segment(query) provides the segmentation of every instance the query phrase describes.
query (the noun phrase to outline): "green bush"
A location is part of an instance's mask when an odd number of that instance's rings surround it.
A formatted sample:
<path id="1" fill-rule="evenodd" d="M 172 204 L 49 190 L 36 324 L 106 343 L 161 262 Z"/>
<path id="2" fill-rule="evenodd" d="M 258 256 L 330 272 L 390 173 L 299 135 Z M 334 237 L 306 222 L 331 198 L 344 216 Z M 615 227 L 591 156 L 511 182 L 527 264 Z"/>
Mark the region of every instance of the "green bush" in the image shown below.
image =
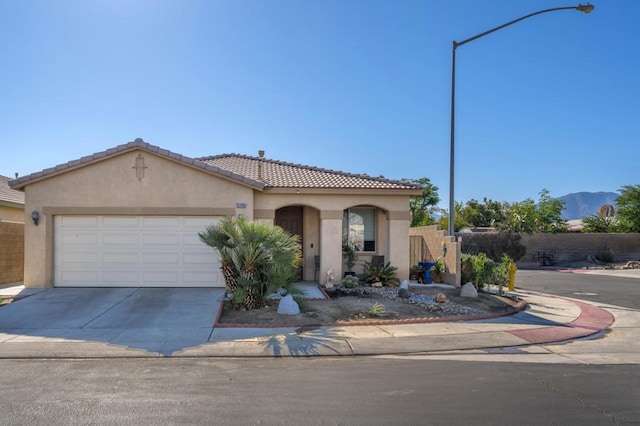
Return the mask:
<path id="1" fill-rule="evenodd" d="M 365 281 L 368 283 L 380 282 L 386 286 L 394 287 L 399 285 L 399 280 L 397 277 L 397 267 L 393 266 L 388 262 L 383 265 L 375 266 L 368 262 L 364 262 L 364 271 Z"/>
<path id="2" fill-rule="evenodd" d="M 612 250 L 608 249 L 604 249 L 595 254 L 595 258 L 601 262 L 606 263 L 613 263 L 614 261 L 614 253 Z"/>
<path id="3" fill-rule="evenodd" d="M 359 287 L 360 283 L 359 279 L 355 276 L 351 275 L 348 275 L 343 278 L 342 283 L 343 286 L 349 288 Z"/>
<path id="4" fill-rule="evenodd" d="M 509 274 L 509 267 L 512 260 L 508 255 L 503 255 L 499 262 L 495 262 L 483 253 L 476 255 L 463 254 L 461 257 L 461 270 L 462 284 L 469 282 L 473 283 L 475 287 L 481 290 L 486 286 L 495 285 L 499 286 L 499 292 L 502 293 L 502 288 L 508 284 Z"/>
<path id="5" fill-rule="evenodd" d="M 469 254 L 464 252 L 461 256 L 461 284 L 465 284 L 469 282 L 474 282 L 473 259 L 474 255 Z"/>

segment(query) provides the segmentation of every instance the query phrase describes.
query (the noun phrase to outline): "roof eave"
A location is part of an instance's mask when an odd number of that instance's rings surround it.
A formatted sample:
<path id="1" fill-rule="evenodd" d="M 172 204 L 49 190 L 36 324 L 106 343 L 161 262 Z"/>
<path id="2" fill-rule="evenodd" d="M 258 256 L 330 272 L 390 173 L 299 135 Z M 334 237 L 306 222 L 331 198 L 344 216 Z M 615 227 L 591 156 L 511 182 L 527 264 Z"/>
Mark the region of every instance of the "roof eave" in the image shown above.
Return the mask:
<path id="1" fill-rule="evenodd" d="M 351 195 L 392 195 L 417 196 L 422 194 L 422 189 L 384 188 L 318 188 L 296 187 L 266 187 L 264 190 L 265 193 L 282 194 L 298 194 L 302 195 L 306 194 L 323 195 L 334 195 L 338 194 Z"/>

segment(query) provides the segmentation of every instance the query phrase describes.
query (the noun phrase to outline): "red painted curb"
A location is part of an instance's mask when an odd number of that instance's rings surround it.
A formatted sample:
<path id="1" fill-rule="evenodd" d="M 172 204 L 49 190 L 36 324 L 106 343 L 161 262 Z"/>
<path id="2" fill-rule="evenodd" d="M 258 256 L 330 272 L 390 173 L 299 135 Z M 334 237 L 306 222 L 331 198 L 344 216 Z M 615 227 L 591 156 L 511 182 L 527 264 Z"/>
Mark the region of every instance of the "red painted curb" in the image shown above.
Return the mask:
<path id="1" fill-rule="evenodd" d="M 589 336 L 607 329 L 614 323 L 615 319 L 611 313 L 601 308 L 588 304 L 572 300 L 561 298 L 562 299 L 575 304 L 579 306 L 581 311 L 579 316 L 573 321 L 565 326 L 554 326 L 525 330 L 518 330 L 509 331 L 507 332 L 532 344 L 550 343 L 570 340 Z"/>

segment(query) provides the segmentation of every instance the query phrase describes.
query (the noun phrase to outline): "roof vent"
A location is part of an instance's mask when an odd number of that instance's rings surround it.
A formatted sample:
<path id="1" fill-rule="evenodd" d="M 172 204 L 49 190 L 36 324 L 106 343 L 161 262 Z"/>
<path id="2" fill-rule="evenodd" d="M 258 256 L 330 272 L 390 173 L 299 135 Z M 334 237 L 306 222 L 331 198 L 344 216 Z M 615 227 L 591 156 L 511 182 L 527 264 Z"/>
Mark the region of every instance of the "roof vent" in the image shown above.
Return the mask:
<path id="1" fill-rule="evenodd" d="M 261 181 L 263 180 L 262 175 L 262 161 L 258 161 L 257 168 L 257 180 Z M 260 159 L 263 159 L 264 157 L 264 150 L 259 150 L 258 153 Z"/>

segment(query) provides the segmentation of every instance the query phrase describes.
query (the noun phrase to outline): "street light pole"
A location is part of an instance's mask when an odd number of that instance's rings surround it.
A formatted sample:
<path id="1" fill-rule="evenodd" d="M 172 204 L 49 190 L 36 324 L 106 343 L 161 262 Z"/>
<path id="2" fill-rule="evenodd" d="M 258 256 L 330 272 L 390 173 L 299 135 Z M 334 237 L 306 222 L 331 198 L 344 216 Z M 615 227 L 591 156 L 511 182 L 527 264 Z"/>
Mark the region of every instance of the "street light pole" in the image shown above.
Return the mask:
<path id="1" fill-rule="evenodd" d="M 450 176 L 449 199 L 449 222 L 448 231 L 450 236 L 454 236 L 454 211 L 455 207 L 454 192 L 455 149 L 455 88 L 456 66 L 456 51 L 458 47 L 521 21 L 540 14 L 562 10 L 577 10 L 587 14 L 594 10 L 594 6 L 590 4 L 583 5 L 581 4 L 577 6 L 559 7 L 542 10 L 526 15 L 459 42 L 453 41 L 452 50 L 452 68 L 451 91 L 451 110 L 450 133 Z"/>

